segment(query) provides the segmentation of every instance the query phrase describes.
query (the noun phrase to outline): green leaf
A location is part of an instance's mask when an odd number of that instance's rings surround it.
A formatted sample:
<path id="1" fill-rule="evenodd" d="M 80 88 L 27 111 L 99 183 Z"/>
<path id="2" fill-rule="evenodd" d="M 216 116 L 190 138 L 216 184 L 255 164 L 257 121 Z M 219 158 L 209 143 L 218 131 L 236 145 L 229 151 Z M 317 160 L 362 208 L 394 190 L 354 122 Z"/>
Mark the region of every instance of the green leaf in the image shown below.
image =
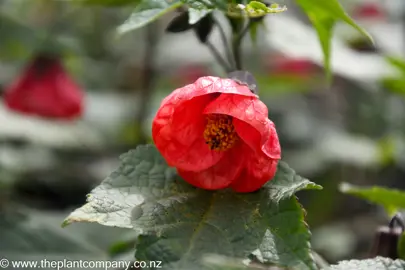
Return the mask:
<path id="1" fill-rule="evenodd" d="M 226 10 L 228 5 L 228 4 L 227 0 L 181 0 L 182 2 L 186 4 L 191 8 L 198 10 L 208 10 L 219 9 Z"/>
<path id="2" fill-rule="evenodd" d="M 373 40 L 369 33 L 354 22 L 354 20 L 345 12 L 343 8 L 337 0 L 331 0 L 327 1 L 319 0 L 295 0 L 301 7 L 308 16 L 317 32 L 320 40 L 322 49 L 324 54 L 324 63 L 328 80 L 331 83 L 330 59 L 330 55 L 331 47 L 330 45 L 333 32 L 333 27 L 337 21 L 343 21 L 357 30 L 366 37 L 373 44 Z"/>
<path id="3" fill-rule="evenodd" d="M 331 64 L 330 60 L 331 58 L 331 42 L 333 34 L 333 30 L 336 21 L 333 18 L 319 14 L 318 15 L 308 12 L 307 14 L 317 32 L 321 45 L 322 50 L 324 55 L 324 66 L 328 83 L 331 83 L 332 79 Z"/>
<path id="4" fill-rule="evenodd" d="M 260 262 L 271 263 L 286 267 L 296 267 L 300 269 L 316 269 L 313 259 L 310 253 L 310 233 L 304 221 L 304 212 L 295 197 L 284 199 L 278 205 L 275 201 L 267 203 L 268 195 L 266 190 L 262 190 L 259 198 L 256 194 L 215 193 L 210 196 L 210 201 L 203 201 L 209 205 L 199 216 L 195 215 L 191 218 L 181 220 L 161 232 L 158 238 L 154 236 L 143 236 L 137 244 L 136 258 L 140 260 L 153 261 L 163 258 L 164 269 L 182 270 L 190 269 L 200 263 L 203 255 L 212 253 L 225 256 L 246 258 L 252 253 Z M 201 266 L 193 269 L 206 269 Z"/>
<path id="5" fill-rule="evenodd" d="M 288 10 L 286 6 L 280 6 L 277 4 L 271 4 L 269 7 L 265 4 L 261 2 L 257 1 L 251 1 L 246 5 L 242 4 L 234 3 L 229 4 L 226 13 L 229 17 L 238 18 L 248 17 L 249 18 L 258 18 L 268 15 L 266 14 L 280 13 Z"/>
<path id="6" fill-rule="evenodd" d="M 405 269 L 405 261 L 401 260 L 393 260 L 389 258 L 377 257 L 372 259 L 358 260 L 341 261 L 336 265 L 334 265 L 329 268 L 323 268 L 326 270 L 328 269 L 333 270 L 400 270 Z"/>
<path id="7" fill-rule="evenodd" d="M 188 11 L 188 15 L 189 19 L 188 23 L 191 25 L 198 23 L 199 21 L 212 12 L 212 10 L 208 9 L 204 9 L 200 10 L 192 8 L 189 8 Z"/>
<path id="8" fill-rule="evenodd" d="M 153 145 L 143 145 L 122 155 L 120 167 L 108 177 L 88 195 L 87 203 L 70 214 L 64 223 L 65 226 L 73 222 L 97 222 L 103 225 L 137 229 L 141 228 L 140 232 L 160 229 L 159 226 L 152 228 L 149 220 L 147 225 L 142 218 L 150 215 L 147 211 L 159 204 L 164 213 L 178 204 L 184 204 L 208 195 L 213 197 L 213 193 L 189 185 L 178 176 L 175 169 L 168 166 L 164 159 Z M 266 197 L 276 203 L 283 199 L 291 197 L 295 192 L 305 189 L 322 189 L 322 187 L 298 175 L 284 162 L 280 160 L 275 177 L 261 189 L 265 191 Z M 235 194 L 235 196 L 243 196 L 243 194 Z M 180 208 L 174 210 L 185 210 Z"/>
<path id="9" fill-rule="evenodd" d="M 405 209 L 405 192 L 400 190 L 374 186 L 372 187 L 359 187 L 351 185 L 347 183 L 342 183 L 339 188 L 341 192 L 355 196 L 366 200 L 372 203 L 380 205 L 384 207 L 387 212 L 390 216 L 394 215 L 397 211 L 401 209 Z"/>
<path id="10" fill-rule="evenodd" d="M 405 95 L 405 79 L 401 78 L 384 78 L 382 81 L 382 85 L 387 89 L 394 93 L 401 95 Z"/>
<path id="11" fill-rule="evenodd" d="M 390 64 L 398 69 L 401 73 L 405 74 L 405 60 L 401 58 L 395 57 L 390 57 L 392 56 L 386 58 L 386 59 Z"/>
<path id="12" fill-rule="evenodd" d="M 298 201 L 294 196 L 289 199 L 283 199 L 276 209 L 274 205 L 268 205 L 268 209 L 263 214 L 267 224 L 268 228 L 265 233 L 263 240 L 258 249 L 253 252 L 253 256 L 261 263 L 274 264 L 284 267 L 289 267 L 299 269 L 317 269 L 311 253 L 310 240 L 310 233 L 307 225 L 304 220 L 304 212 Z"/>
<path id="13" fill-rule="evenodd" d="M 178 0 L 142 0 L 140 4 L 136 8 L 129 18 L 122 25 L 118 27 L 118 31 L 121 35 L 128 32 L 140 28 L 157 19 L 168 12 L 173 10 L 181 6 L 182 2 Z"/>
<path id="14" fill-rule="evenodd" d="M 166 263 L 167 268 L 187 269 L 200 263 L 199 259 L 207 252 L 231 257 L 246 258 L 252 251 L 260 249 L 264 260 L 281 265 L 306 265 L 307 269 L 314 269 L 309 246 L 310 233 L 303 219 L 304 213 L 293 194 L 301 189 L 317 189 L 321 187 L 299 176 L 284 162 L 280 162 L 275 178 L 257 192 L 246 194 L 235 193 L 230 190 L 208 191 L 192 187 L 178 177 L 174 168 L 170 168 L 154 146 L 141 146 L 121 156 L 122 165 L 88 195 L 88 203 L 76 210 L 65 220 L 64 225 L 79 221 L 96 222 L 104 225 L 131 228 L 142 234 L 152 234 L 151 236 L 141 235 L 137 248 L 137 259 L 152 260 L 157 256 Z M 286 254 L 290 249 L 291 253 Z"/>
<path id="15" fill-rule="evenodd" d="M 290 168 L 286 162 L 280 161 L 278 165 L 277 172 L 275 176 L 272 181 L 268 182 L 265 186 L 269 195 L 271 200 L 277 203 L 283 199 L 293 196 L 293 194 L 301 190 L 310 189 L 321 190 L 322 187 L 312 182 L 307 179 L 300 176 L 291 168 Z"/>
<path id="16" fill-rule="evenodd" d="M 191 200 L 196 197 L 200 196 L 201 191 L 189 185 L 177 176 L 175 169 L 169 167 L 153 145 L 144 145 L 138 147 L 121 156 L 121 166 L 115 171 L 88 195 L 87 202 L 84 206 L 75 210 L 65 221 L 63 227 L 73 222 L 97 222 L 103 225 L 127 228 L 132 228 L 142 233 L 145 231 L 155 230 L 157 228 L 148 227 L 149 223 L 148 219 L 154 217 L 149 215 L 160 213 L 164 214 L 175 205 Z M 150 213 L 156 206 L 159 208 L 157 213 Z"/>
<path id="17" fill-rule="evenodd" d="M 389 77 L 382 79 L 382 83 L 384 87 L 393 92 L 398 94 L 403 95 L 405 94 L 405 80 L 403 75 L 405 75 L 405 60 L 401 58 L 395 57 L 387 57 L 386 60 L 401 73 L 400 76 L 390 77 Z"/>
<path id="18" fill-rule="evenodd" d="M 362 34 L 369 39 L 369 41 L 373 43 L 373 39 L 369 33 L 364 29 L 357 24 L 355 22 L 344 10 L 340 3 L 336 0 L 325 1 L 319 0 L 296 0 L 297 2 L 307 13 L 312 11 L 315 14 L 319 14 L 323 17 L 325 14 L 334 19 L 343 21 L 357 30 Z"/>

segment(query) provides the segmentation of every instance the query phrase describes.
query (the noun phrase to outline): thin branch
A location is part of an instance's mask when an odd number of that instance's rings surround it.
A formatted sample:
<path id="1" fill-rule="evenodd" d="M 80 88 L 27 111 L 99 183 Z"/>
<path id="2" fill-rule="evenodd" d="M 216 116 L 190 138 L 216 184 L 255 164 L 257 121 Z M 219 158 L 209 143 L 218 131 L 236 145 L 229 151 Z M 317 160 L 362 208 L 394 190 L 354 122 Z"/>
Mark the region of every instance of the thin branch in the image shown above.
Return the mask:
<path id="1" fill-rule="evenodd" d="M 148 107 L 154 88 L 154 83 L 156 79 L 156 72 L 154 66 L 154 60 L 156 52 L 158 42 L 157 25 L 157 21 L 148 25 L 145 30 L 145 37 L 146 43 L 145 52 L 144 56 L 142 70 L 143 68 L 142 83 L 142 87 L 140 90 L 140 99 L 139 110 L 138 114 L 136 118 L 136 125 L 141 126 L 147 116 L 148 111 Z M 141 131 L 140 136 L 140 143 L 146 142 L 146 136 Z"/>
<path id="2" fill-rule="evenodd" d="M 224 46 L 227 58 L 232 68 L 234 69 L 236 64 L 233 58 L 231 48 L 227 38 L 227 36 L 224 30 L 224 29 L 217 19 L 213 16 L 213 19 L 219 30 L 220 36 Z"/>
<path id="3" fill-rule="evenodd" d="M 211 42 L 207 40 L 205 44 L 211 52 L 220 65 L 222 66 L 227 73 L 232 71 L 232 67 L 229 67 L 228 63 L 226 61 L 221 55 L 219 52 Z"/>
<path id="4" fill-rule="evenodd" d="M 241 49 L 242 41 L 246 33 L 247 33 L 251 26 L 252 22 L 250 19 L 249 22 L 247 24 L 238 34 L 234 35 L 233 41 L 232 44 L 232 49 L 235 62 L 235 66 L 237 70 L 241 70 L 243 69 L 242 64 L 241 53 Z"/>

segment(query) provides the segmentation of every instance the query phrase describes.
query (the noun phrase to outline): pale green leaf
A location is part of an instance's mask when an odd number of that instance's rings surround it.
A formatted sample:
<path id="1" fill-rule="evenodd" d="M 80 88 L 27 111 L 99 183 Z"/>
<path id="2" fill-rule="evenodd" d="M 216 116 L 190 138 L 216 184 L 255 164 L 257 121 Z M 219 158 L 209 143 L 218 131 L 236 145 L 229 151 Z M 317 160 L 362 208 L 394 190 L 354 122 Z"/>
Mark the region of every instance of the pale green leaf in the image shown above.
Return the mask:
<path id="1" fill-rule="evenodd" d="M 391 65 L 395 67 L 403 74 L 405 74 L 405 59 L 400 58 L 396 57 L 387 57 L 386 59 Z"/>
<path id="2" fill-rule="evenodd" d="M 331 41 L 332 39 L 334 26 L 336 21 L 332 18 L 327 16 L 316 15 L 312 13 L 308 13 L 309 18 L 317 32 L 318 36 L 324 56 L 324 66 L 327 78 L 328 83 L 331 83 L 332 78 L 331 65 Z"/>
<path id="3" fill-rule="evenodd" d="M 383 206 L 389 215 L 394 215 L 398 210 L 405 209 L 405 192 L 400 190 L 381 187 L 376 186 L 370 187 L 360 187 L 345 183 L 340 184 L 340 191 L 344 193 L 352 195 L 366 200 L 372 203 L 377 204 Z"/>
<path id="4" fill-rule="evenodd" d="M 207 15 L 213 11 L 209 9 L 204 9 L 198 10 L 200 9 L 189 8 L 188 11 L 189 21 L 188 21 L 190 25 L 196 24 L 198 22 Z"/>
<path id="5" fill-rule="evenodd" d="M 226 0 L 181 0 L 182 2 L 186 4 L 191 8 L 199 10 L 207 10 L 220 9 L 224 10 L 226 9 L 228 5 L 228 1 Z"/>
<path id="6" fill-rule="evenodd" d="M 269 14 L 280 13 L 287 11 L 287 6 L 281 6 L 275 3 L 270 5 L 270 7 L 263 3 L 258 1 L 250 1 L 247 5 L 243 4 L 232 3 L 228 5 L 226 12 L 227 15 L 234 18 L 241 18 L 245 17 L 252 18 L 260 18 L 265 16 Z"/>
<path id="7" fill-rule="evenodd" d="M 85 205 L 71 213 L 69 217 L 65 220 L 64 225 L 74 222 L 97 222 L 103 225 L 137 229 L 141 233 L 156 229 L 155 227 L 149 227 L 151 223 L 159 220 L 155 218 L 154 214 L 165 213 L 173 207 L 180 205 L 197 197 L 201 196 L 201 191 L 189 185 L 177 176 L 174 168 L 168 167 L 165 161 L 160 155 L 154 146 L 150 145 L 144 145 L 121 156 L 121 166 L 115 171 L 88 195 L 87 202 Z M 157 208 L 158 212 L 148 212 Z"/>
<path id="8" fill-rule="evenodd" d="M 405 269 L 405 261 L 401 260 L 393 260 L 389 258 L 377 257 L 372 259 L 358 260 L 341 261 L 336 265 L 334 265 L 329 268 L 324 268 L 324 270 L 401 270 Z"/>
<path id="9" fill-rule="evenodd" d="M 296 1 L 308 16 L 317 32 L 319 37 L 324 56 L 324 64 L 329 84 L 331 81 L 330 59 L 331 47 L 331 41 L 333 33 L 333 29 L 336 22 L 342 21 L 353 27 L 369 39 L 372 44 L 373 40 L 368 32 L 355 23 L 353 19 L 345 12 L 343 8 L 337 0 L 330 0 L 326 1 L 322 0 L 296 0 Z"/>
<path id="10" fill-rule="evenodd" d="M 319 0 L 296 0 L 299 5 L 303 8 L 305 12 L 312 12 L 315 14 L 319 14 L 323 17 L 325 14 L 329 17 L 334 18 L 332 19 L 343 21 L 351 26 L 357 30 L 362 34 L 369 39 L 370 42 L 373 42 L 373 39 L 368 32 L 358 25 L 345 11 L 341 5 L 338 0 L 331 0 L 327 1 Z"/>
<path id="11" fill-rule="evenodd" d="M 168 12 L 173 10 L 181 6 L 182 2 L 179 0 L 142 0 L 140 4 L 138 4 L 134 11 L 131 15 L 122 25 L 118 27 L 118 32 L 121 34 L 140 28 L 157 19 Z"/>
<path id="12" fill-rule="evenodd" d="M 391 57 L 391 56 L 386 58 L 387 62 L 391 64 L 394 67 L 400 72 L 400 76 L 395 76 L 383 78 L 381 82 L 384 86 L 386 88 L 394 93 L 404 95 L 405 93 L 405 81 L 404 77 L 405 73 L 405 60 L 401 58 L 395 57 Z"/>

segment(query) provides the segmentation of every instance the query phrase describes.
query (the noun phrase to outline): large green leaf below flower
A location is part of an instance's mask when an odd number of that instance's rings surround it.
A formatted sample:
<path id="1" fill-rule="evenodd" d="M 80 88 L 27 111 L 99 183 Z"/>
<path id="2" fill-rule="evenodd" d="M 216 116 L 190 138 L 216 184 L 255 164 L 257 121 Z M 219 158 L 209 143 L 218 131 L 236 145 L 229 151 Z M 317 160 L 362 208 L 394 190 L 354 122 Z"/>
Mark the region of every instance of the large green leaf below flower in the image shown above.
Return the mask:
<path id="1" fill-rule="evenodd" d="M 179 7 L 183 4 L 180 0 L 142 0 L 137 6 L 129 18 L 118 28 L 118 32 L 122 34 L 142 27 L 162 16 L 168 12 L 173 10 Z"/>
<path id="2" fill-rule="evenodd" d="M 114 226 L 134 229 L 141 234 L 153 234 L 141 236 L 137 249 L 137 259 L 148 260 L 163 260 L 167 269 L 195 269 L 204 253 L 216 253 L 220 255 L 245 258 L 254 251 L 256 256 L 264 262 L 287 266 L 300 266 L 300 269 L 314 269 L 309 242 L 310 234 L 304 220 L 304 212 L 293 195 L 296 191 L 304 189 L 320 189 L 321 187 L 298 175 L 284 162 L 280 162 L 275 178 L 258 192 L 247 194 L 239 194 L 228 190 L 210 191 L 194 188 L 178 177 L 174 168 L 170 168 L 153 145 L 141 146 L 123 155 L 121 166 L 89 194 L 87 204 L 76 210 L 65 220 L 64 225 L 79 221 L 94 222 L 109 226 Z"/>

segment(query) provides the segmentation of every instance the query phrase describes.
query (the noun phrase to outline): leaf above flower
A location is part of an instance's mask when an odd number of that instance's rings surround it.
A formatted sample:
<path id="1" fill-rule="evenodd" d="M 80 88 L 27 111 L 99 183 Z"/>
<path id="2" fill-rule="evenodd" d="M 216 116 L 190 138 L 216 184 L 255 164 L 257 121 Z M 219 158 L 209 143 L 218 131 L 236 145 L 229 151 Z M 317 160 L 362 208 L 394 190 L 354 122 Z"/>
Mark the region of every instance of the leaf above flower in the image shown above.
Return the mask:
<path id="1" fill-rule="evenodd" d="M 329 83 L 331 80 L 331 65 L 330 61 L 331 47 L 331 41 L 335 24 L 339 21 L 343 21 L 357 30 L 367 38 L 373 44 L 373 39 L 369 33 L 355 22 L 345 11 L 338 0 L 330 0 L 326 1 L 320 0 L 296 0 L 297 4 L 300 5 L 303 10 L 307 15 L 317 32 L 321 45 L 324 56 L 324 64 Z"/>
<path id="2" fill-rule="evenodd" d="M 286 6 L 281 6 L 277 4 L 272 4 L 269 6 L 261 2 L 257 1 L 252 1 L 247 4 L 248 5 L 240 4 L 229 4 L 227 12 L 227 15 L 231 17 L 238 18 L 248 17 L 251 18 L 257 18 L 262 17 L 268 14 L 276 13 L 280 13 L 288 10 Z"/>
<path id="3" fill-rule="evenodd" d="M 166 0 L 154 0 L 156 1 L 142 0 L 136 7 L 134 11 L 131 15 L 122 25 L 118 27 L 118 33 L 123 34 L 128 32 L 142 27 L 152 22 L 162 16 L 168 12 L 173 10 L 179 7 L 183 4 L 180 0 L 172 0 L 174 1 Z"/>

